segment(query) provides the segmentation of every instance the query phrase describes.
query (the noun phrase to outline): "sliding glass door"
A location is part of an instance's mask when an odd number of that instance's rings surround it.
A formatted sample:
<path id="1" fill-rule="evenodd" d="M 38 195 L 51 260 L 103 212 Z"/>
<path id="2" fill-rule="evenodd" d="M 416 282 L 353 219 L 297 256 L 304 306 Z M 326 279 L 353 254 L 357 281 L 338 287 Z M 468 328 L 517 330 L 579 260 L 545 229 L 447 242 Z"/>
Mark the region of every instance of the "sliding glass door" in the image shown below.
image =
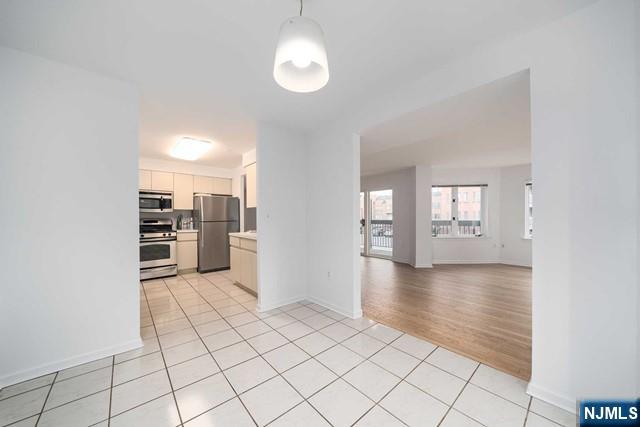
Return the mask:
<path id="1" fill-rule="evenodd" d="M 360 192 L 360 213 L 361 217 L 360 228 L 361 237 L 360 241 L 361 247 L 361 254 L 369 256 L 391 257 L 393 253 L 393 193 L 391 189 Z"/>

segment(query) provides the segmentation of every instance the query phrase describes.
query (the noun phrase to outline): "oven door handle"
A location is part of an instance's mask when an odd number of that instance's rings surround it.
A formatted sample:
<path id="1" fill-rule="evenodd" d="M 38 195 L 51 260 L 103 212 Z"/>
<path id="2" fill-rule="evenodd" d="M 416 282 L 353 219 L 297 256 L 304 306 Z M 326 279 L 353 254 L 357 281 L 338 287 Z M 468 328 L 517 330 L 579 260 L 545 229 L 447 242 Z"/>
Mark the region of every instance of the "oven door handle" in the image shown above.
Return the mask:
<path id="1" fill-rule="evenodd" d="M 171 266 L 155 267 L 151 267 L 140 269 L 143 271 L 148 270 L 152 270 L 157 272 L 168 271 L 175 269 L 175 265 L 169 265 Z"/>
<path id="2" fill-rule="evenodd" d="M 162 242 L 170 242 L 178 240 L 174 237 L 175 238 L 151 238 L 143 240 L 140 241 L 140 245 Z"/>

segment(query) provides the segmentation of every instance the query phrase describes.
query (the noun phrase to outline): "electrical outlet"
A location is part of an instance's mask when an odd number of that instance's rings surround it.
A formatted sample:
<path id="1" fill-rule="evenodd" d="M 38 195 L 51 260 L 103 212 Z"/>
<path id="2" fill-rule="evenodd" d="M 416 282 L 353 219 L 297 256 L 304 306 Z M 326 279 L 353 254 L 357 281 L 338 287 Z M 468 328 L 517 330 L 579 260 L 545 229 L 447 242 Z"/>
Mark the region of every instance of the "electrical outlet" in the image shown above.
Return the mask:
<path id="1" fill-rule="evenodd" d="M 327 279 L 330 280 L 331 278 L 331 272 L 329 271 L 327 271 Z"/>

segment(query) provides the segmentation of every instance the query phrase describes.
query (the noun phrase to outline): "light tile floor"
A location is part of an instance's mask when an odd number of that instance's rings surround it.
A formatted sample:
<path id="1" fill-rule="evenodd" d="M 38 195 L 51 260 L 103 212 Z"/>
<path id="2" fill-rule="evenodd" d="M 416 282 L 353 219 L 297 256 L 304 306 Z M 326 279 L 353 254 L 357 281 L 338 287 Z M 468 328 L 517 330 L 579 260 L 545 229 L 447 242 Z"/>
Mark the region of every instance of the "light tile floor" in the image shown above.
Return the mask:
<path id="1" fill-rule="evenodd" d="M 141 333 L 145 347 L 0 389 L 0 426 L 187 426 L 393 426 L 574 426 L 576 421 L 574 415 L 529 397 L 525 392 L 525 382 L 425 341 L 364 318 L 352 320 L 316 304 L 303 301 L 264 313 L 257 313 L 255 298 L 232 284 L 227 272 L 200 274 L 195 273 L 162 280 L 146 281 L 141 287 Z"/>

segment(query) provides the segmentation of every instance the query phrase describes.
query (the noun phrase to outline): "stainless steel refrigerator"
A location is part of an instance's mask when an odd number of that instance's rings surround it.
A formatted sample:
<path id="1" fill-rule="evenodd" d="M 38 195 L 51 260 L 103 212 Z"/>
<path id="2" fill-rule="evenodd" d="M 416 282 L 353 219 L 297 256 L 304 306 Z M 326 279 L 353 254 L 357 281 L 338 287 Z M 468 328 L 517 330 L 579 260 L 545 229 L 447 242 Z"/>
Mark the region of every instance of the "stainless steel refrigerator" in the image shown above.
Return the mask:
<path id="1" fill-rule="evenodd" d="M 195 225 L 198 230 L 198 271 L 203 272 L 228 269 L 230 265 L 229 233 L 240 231 L 239 216 L 239 199 L 235 197 L 204 195 L 194 195 L 194 215 Z"/>

